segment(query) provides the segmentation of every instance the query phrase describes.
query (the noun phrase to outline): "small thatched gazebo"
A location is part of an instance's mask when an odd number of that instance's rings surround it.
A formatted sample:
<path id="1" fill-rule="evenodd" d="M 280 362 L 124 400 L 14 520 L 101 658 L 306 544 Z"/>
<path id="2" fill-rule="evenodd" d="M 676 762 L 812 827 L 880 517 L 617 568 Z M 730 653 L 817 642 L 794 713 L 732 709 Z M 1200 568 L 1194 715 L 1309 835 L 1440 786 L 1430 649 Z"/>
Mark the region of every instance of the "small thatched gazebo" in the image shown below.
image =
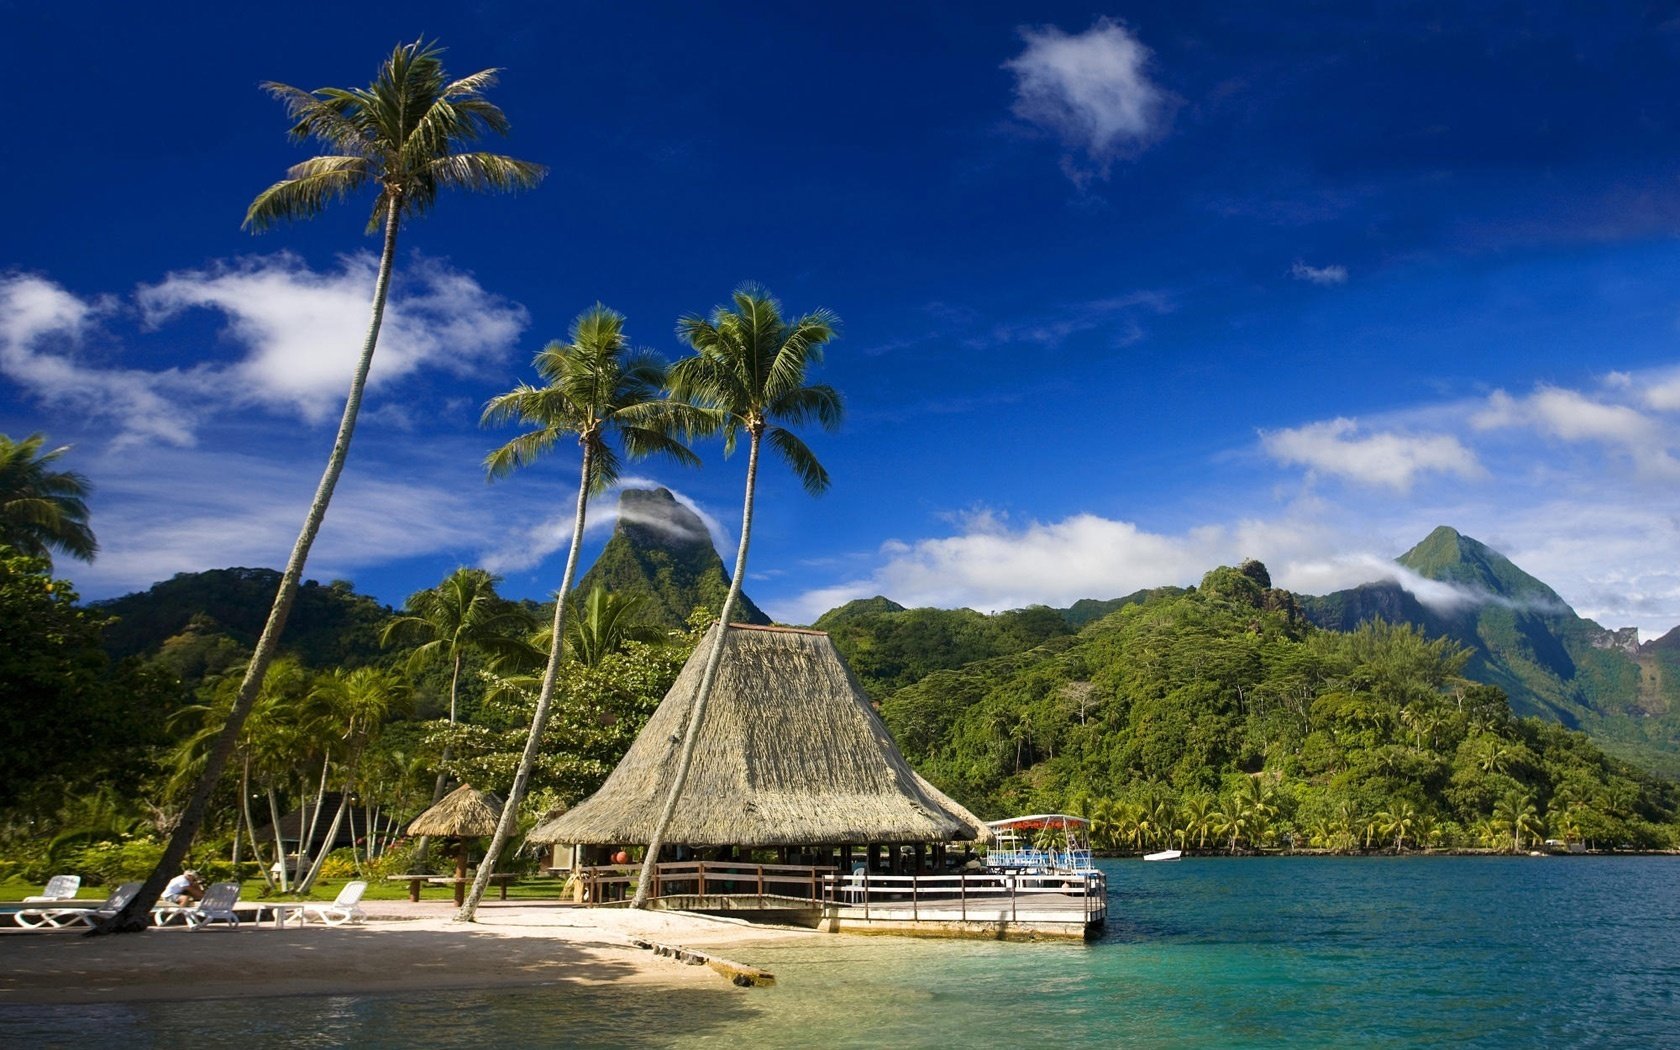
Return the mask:
<path id="1" fill-rule="evenodd" d="M 417 817 L 408 827 L 410 836 L 426 836 L 452 839 L 457 841 L 457 860 L 455 898 L 457 906 L 464 904 L 467 858 L 466 839 L 492 835 L 495 831 L 503 805 L 502 801 L 494 795 L 479 791 L 467 784 L 463 784 Z"/>
<path id="2" fill-rule="evenodd" d="M 839 847 L 848 858 L 852 847 L 970 841 L 985 837 L 984 824 L 911 770 L 826 633 L 802 629 L 735 625 L 730 630 L 714 690 L 704 713 L 690 775 L 664 841 L 693 848 Z M 714 625 L 632 746 L 598 792 L 569 811 L 538 825 L 529 836 L 531 842 L 604 846 L 648 843 L 677 766 L 681 738 L 703 673 Z"/>

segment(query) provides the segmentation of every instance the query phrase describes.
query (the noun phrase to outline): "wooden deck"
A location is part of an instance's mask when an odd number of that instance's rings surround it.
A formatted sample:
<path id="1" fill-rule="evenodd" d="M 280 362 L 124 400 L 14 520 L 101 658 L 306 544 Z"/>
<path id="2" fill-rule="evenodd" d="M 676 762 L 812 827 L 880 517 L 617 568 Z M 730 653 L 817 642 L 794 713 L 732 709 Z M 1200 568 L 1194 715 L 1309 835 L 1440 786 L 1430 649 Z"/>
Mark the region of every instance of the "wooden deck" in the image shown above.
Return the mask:
<path id="1" fill-rule="evenodd" d="M 838 932 L 1017 940 L 1094 938 L 1103 928 L 1107 911 L 1106 879 L 1101 873 L 1065 876 L 1022 876 L 987 872 L 921 876 L 843 875 L 829 867 L 703 862 L 658 864 L 650 903 L 656 908 L 732 915 Z M 581 870 L 587 902 L 609 906 L 626 901 L 638 867 L 608 866 Z"/>

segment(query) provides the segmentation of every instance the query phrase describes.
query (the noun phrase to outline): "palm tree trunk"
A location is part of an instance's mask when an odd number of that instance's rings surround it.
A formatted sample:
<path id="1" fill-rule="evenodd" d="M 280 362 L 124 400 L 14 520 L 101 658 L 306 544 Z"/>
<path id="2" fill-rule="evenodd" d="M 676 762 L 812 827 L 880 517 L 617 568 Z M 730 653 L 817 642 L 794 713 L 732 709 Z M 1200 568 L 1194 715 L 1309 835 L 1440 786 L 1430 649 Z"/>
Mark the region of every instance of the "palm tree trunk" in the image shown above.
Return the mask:
<path id="1" fill-rule="evenodd" d="M 273 879 L 267 866 L 262 863 L 260 850 L 255 834 L 254 821 L 250 806 L 250 759 L 247 754 L 242 764 L 241 783 L 241 809 L 244 815 L 245 830 L 250 843 L 253 860 L 262 872 L 266 890 L 273 887 Z M 235 877 L 238 873 L 236 868 Z"/>
<path id="2" fill-rule="evenodd" d="M 750 539 L 761 436 L 760 430 L 752 430 L 751 435 L 740 540 L 731 585 L 720 613 L 717 630 L 690 713 L 683 740 L 677 768 L 666 800 L 647 846 L 632 907 L 645 909 L 659 851 L 686 782 L 704 709 L 713 688 L 726 644 L 731 614 L 742 590 Z"/>
<path id="3" fill-rule="evenodd" d="M 180 868 L 203 821 L 210 799 L 230 757 L 268 669 L 277 652 L 279 641 L 300 585 L 306 561 L 347 458 L 385 310 L 398 233 L 400 197 L 392 193 L 385 218 L 384 241 L 369 324 L 332 451 L 282 577 L 270 613 L 245 674 L 240 690 L 179 821 L 155 869 L 125 908 L 88 931 L 90 935 L 144 930 L 150 925 L 150 913 L 167 883 Z"/>
<path id="4" fill-rule="evenodd" d="M 331 849 L 331 845 L 335 840 L 349 805 L 350 793 L 349 786 L 346 785 L 343 797 L 327 832 L 321 848 L 314 860 L 306 877 L 299 882 L 297 890 L 300 894 L 309 892 L 318 878 L 323 864 Z"/>
<path id="5" fill-rule="evenodd" d="M 458 684 L 462 661 L 462 651 L 457 644 L 453 660 L 450 691 L 449 723 L 452 728 L 457 721 L 457 706 Z M 434 788 L 431 804 L 435 805 L 443 798 L 447 781 L 447 768 L 452 756 L 452 744 L 446 742 L 440 758 L 440 768 L 435 779 Z M 430 836 L 423 836 L 417 841 L 416 856 L 419 864 L 425 864 L 429 855 Z"/>
<path id="6" fill-rule="evenodd" d="M 488 885 L 496 864 L 517 820 L 518 809 L 523 799 L 549 716 L 563 650 L 565 606 L 577 566 L 586 519 L 588 496 L 593 465 L 593 447 L 585 441 L 571 545 L 557 598 L 551 638 L 551 647 L 528 738 L 496 828 L 471 887 L 454 920 L 465 922 L 474 921 L 476 910 Z"/>
<path id="7" fill-rule="evenodd" d="M 289 869 L 281 824 L 281 816 L 277 799 L 272 783 L 269 783 L 266 790 L 271 817 L 271 826 L 275 840 L 277 863 L 279 867 L 278 888 L 283 892 L 289 891 Z"/>

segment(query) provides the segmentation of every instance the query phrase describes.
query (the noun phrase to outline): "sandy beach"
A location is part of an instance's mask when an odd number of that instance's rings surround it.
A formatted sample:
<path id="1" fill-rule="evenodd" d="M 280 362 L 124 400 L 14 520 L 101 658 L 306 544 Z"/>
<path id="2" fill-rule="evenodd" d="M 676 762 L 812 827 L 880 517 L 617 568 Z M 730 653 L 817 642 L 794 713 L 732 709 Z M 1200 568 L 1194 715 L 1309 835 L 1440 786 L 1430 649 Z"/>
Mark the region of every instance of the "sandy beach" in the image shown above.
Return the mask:
<path id="1" fill-rule="evenodd" d="M 74 932 L 0 931 L 0 1004 L 39 1004 L 208 999 L 251 996 L 344 994 L 559 984 L 584 986 L 625 983 L 736 992 L 729 980 L 705 966 L 688 965 L 634 946 L 633 939 L 707 948 L 729 957 L 728 946 L 748 941 L 821 936 L 809 931 L 765 927 L 683 913 L 581 908 L 555 903 L 484 902 L 473 925 L 452 923 L 453 906 L 446 902 L 368 901 L 368 922 L 337 928 L 244 923 L 240 927 L 158 928 L 144 934 L 89 938 Z"/>

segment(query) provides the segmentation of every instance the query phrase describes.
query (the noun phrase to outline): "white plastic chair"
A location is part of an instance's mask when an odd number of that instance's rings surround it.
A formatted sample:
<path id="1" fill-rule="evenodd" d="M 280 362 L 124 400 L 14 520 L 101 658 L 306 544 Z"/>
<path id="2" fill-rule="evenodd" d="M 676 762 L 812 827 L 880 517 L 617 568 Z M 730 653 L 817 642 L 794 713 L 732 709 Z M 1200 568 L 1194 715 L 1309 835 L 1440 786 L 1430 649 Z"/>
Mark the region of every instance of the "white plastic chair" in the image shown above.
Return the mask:
<path id="1" fill-rule="evenodd" d="M 51 877 L 40 895 L 33 895 L 23 898 L 24 903 L 74 900 L 82 879 L 79 875 L 60 874 Z"/>
<path id="2" fill-rule="evenodd" d="M 142 882 L 128 882 L 120 885 L 103 904 L 96 906 L 66 907 L 44 907 L 24 908 L 14 914 L 15 921 L 21 926 L 28 928 L 60 928 L 72 926 L 92 926 L 98 921 L 111 917 L 123 908 L 141 890 Z"/>
<path id="3" fill-rule="evenodd" d="M 153 922 L 157 925 L 166 925 L 178 918 L 184 921 L 191 929 L 196 930 L 213 922 L 223 922 L 236 928 L 241 920 L 234 910 L 240 894 L 240 885 L 235 882 L 220 882 L 211 884 L 200 901 L 190 906 L 159 905 L 153 909 Z"/>
<path id="4" fill-rule="evenodd" d="M 353 922 L 360 922 L 366 920 L 366 914 L 358 904 L 369 884 L 365 880 L 353 880 L 344 886 L 333 902 L 324 904 L 306 904 L 298 909 L 300 924 L 313 918 L 331 927 Z"/>

